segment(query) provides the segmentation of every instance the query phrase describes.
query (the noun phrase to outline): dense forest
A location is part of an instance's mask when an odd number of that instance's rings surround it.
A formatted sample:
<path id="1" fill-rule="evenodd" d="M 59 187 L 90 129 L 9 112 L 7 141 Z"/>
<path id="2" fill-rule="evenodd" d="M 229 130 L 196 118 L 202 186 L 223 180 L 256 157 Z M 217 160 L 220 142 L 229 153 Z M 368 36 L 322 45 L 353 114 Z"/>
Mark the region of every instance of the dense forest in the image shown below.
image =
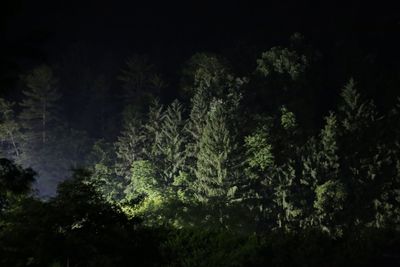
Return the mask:
<path id="1" fill-rule="evenodd" d="M 396 91 L 400 85 L 399 69 L 382 67 L 386 63 L 368 53 L 352 50 L 348 44 L 336 46 L 334 53 L 325 54 L 298 32 L 280 44 L 262 48 L 246 47 L 220 54 L 197 52 L 179 65 L 161 66 L 149 55 L 131 54 L 114 74 L 93 72 L 84 62 L 77 47 L 58 62 L 44 62 L 21 72 L 12 90 L 4 90 L 0 99 L 0 129 L 1 151 L 0 170 L 0 266 L 398 266 L 400 259 L 400 100 Z"/>

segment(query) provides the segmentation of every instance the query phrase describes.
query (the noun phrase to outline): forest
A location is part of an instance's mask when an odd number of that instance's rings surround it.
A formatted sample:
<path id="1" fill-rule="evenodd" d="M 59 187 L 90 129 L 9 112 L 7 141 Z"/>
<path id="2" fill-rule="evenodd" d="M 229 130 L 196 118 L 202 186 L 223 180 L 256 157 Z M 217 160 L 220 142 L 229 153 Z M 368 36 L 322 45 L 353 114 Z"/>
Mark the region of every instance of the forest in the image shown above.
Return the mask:
<path id="1" fill-rule="evenodd" d="M 129 55 L 115 73 L 97 73 L 88 68 L 77 47 L 58 62 L 43 62 L 25 69 L 11 89 L 0 91 L 0 266 L 297 266 L 398 266 L 400 262 L 400 128 L 399 68 L 387 66 L 375 56 L 342 43 L 327 55 L 300 33 L 295 33 L 274 46 L 222 53 L 196 52 L 182 62 L 161 67 L 152 56 L 141 54 Z"/>

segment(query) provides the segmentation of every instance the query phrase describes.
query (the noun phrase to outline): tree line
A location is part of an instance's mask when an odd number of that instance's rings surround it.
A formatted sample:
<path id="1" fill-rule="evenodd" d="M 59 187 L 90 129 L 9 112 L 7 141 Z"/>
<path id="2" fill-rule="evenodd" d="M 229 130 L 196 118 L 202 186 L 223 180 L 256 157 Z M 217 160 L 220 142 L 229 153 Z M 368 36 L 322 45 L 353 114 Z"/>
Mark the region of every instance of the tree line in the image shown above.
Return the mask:
<path id="1" fill-rule="evenodd" d="M 97 228 L 99 223 L 109 230 L 107 223 L 118 222 L 130 229 L 137 229 L 136 223 L 152 229 L 168 228 L 181 229 L 177 237 L 171 237 L 167 243 L 180 251 L 184 242 L 196 236 L 185 236 L 185 229 L 201 229 L 209 232 L 200 238 L 212 238 L 212 231 L 262 235 L 266 233 L 281 233 L 295 239 L 307 231 L 316 231 L 332 242 L 338 242 L 362 229 L 370 231 L 398 231 L 400 216 L 400 159 L 399 151 L 400 101 L 393 107 L 380 108 L 365 95 L 356 78 L 349 78 L 340 89 L 334 105 L 321 114 L 317 96 L 321 93 L 318 71 L 319 54 L 303 43 L 302 35 L 294 34 L 288 47 L 276 46 L 262 53 L 254 62 L 254 69 L 244 75 L 237 75 L 226 60 L 214 54 L 196 53 L 184 66 L 176 99 L 170 101 L 166 83 L 145 58 L 137 56 L 128 61 L 118 78 L 122 85 L 119 117 L 108 114 L 104 82 L 100 82 L 92 96 L 96 101 L 91 111 L 101 131 L 112 125 L 121 125 L 122 130 L 113 137 L 96 138 L 83 131 L 75 130 L 61 120 L 59 105 L 62 98 L 52 68 L 45 65 L 39 66 L 23 77 L 26 89 L 22 91 L 23 99 L 18 105 L 1 98 L 0 103 L 2 155 L 25 167 L 30 167 L 42 177 L 51 177 L 75 168 L 74 178 L 59 185 L 58 194 L 47 203 L 54 209 L 67 209 L 71 204 L 73 214 L 82 211 L 69 201 L 81 200 L 97 212 L 82 215 L 88 211 L 84 208 L 77 220 L 62 218 L 68 222 L 68 233 L 92 221 Z M 2 184 L 2 203 L 7 203 L 8 192 Z M 263 241 L 254 241 L 245 239 L 258 248 Z M 198 266 L 180 262 L 177 266 Z M 182 252 L 182 260 L 186 259 L 189 255 Z M 192 241 L 195 246 L 202 242 Z M 229 243 L 227 236 L 221 238 Z"/>

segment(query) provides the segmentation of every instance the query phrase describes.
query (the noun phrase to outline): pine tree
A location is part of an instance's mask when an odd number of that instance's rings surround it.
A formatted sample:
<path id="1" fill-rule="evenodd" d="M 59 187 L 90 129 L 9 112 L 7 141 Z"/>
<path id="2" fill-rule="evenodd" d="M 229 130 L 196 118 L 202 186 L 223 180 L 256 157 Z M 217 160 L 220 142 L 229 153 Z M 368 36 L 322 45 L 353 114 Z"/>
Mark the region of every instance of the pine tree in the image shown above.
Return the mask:
<path id="1" fill-rule="evenodd" d="M 161 131 L 160 141 L 158 145 L 158 150 L 160 151 L 162 159 L 162 173 L 163 179 L 166 185 L 170 185 L 174 182 L 174 178 L 179 175 L 179 173 L 185 169 L 185 159 L 186 155 L 185 153 L 186 137 L 184 134 L 184 130 L 185 122 L 183 118 L 183 109 L 181 104 L 176 100 L 166 109 Z"/>
<path id="2" fill-rule="evenodd" d="M 143 126 L 141 121 L 137 118 L 132 118 L 126 124 L 123 130 L 115 143 L 115 148 L 117 160 L 116 165 L 116 170 L 118 174 L 124 177 L 130 176 L 130 169 L 135 161 L 143 159 L 144 155 L 144 143 L 146 138 L 143 132 Z"/>
<path id="3" fill-rule="evenodd" d="M 237 184 L 235 169 L 236 168 L 233 156 L 236 146 L 230 132 L 224 105 L 221 100 L 216 100 L 211 103 L 211 108 L 207 115 L 206 124 L 202 133 L 200 140 L 195 173 L 196 177 L 195 188 L 195 196 L 198 201 L 205 204 L 210 207 L 214 207 L 215 214 L 211 215 L 215 219 L 221 223 L 224 223 L 225 217 L 224 210 L 228 205 L 230 201 L 234 198 L 234 194 L 237 189 L 236 182 Z"/>
<path id="4" fill-rule="evenodd" d="M 316 178 L 317 185 L 313 188 L 316 194 L 315 199 L 314 206 L 316 210 L 318 225 L 324 230 L 333 235 L 343 235 L 343 221 L 339 221 L 343 218 L 343 213 L 347 198 L 347 190 L 340 175 L 340 165 L 338 141 L 339 135 L 338 130 L 338 123 L 335 115 L 332 113 L 327 117 L 325 118 L 326 124 L 320 135 L 320 149 L 318 153 L 318 159 L 317 180 Z"/>
<path id="5" fill-rule="evenodd" d="M 146 160 L 148 160 L 154 164 L 154 166 L 160 166 L 162 158 L 161 152 L 159 149 L 159 145 L 161 141 L 161 135 L 164 118 L 165 117 L 164 106 L 160 104 L 158 100 L 154 100 L 149 109 L 146 122 L 143 126 L 143 133 L 145 137 L 144 144 L 144 156 Z M 158 173 L 160 174 L 160 170 Z"/>
<path id="6" fill-rule="evenodd" d="M 304 218 L 304 206 L 303 195 L 301 189 L 302 187 L 300 182 L 299 157 L 298 130 L 298 126 L 295 115 L 284 106 L 281 106 L 279 120 L 276 124 L 275 128 L 277 128 L 275 134 L 277 134 L 278 138 L 274 140 L 274 147 L 276 162 L 276 167 L 273 174 L 272 185 L 274 189 L 274 207 L 276 214 L 276 223 L 277 227 L 290 231 L 291 230 L 299 228 Z"/>
<path id="7" fill-rule="evenodd" d="M 19 163 L 26 167 L 31 167 L 37 171 L 39 176 L 37 186 L 41 194 L 49 195 L 54 194 L 58 181 L 65 177 L 67 173 L 65 166 L 68 162 L 60 153 L 58 146 L 64 141 L 56 133 L 57 126 L 59 126 L 59 115 L 58 117 L 60 95 L 57 88 L 57 82 L 50 67 L 43 65 L 34 69 L 23 78 L 27 89 L 22 91 L 24 98 L 20 104 L 22 108 L 19 118 L 22 126 L 22 132 L 21 153 L 19 159 Z M 71 167 L 67 165 L 67 169 Z"/>
<path id="8" fill-rule="evenodd" d="M 196 158 L 199 150 L 198 144 L 205 126 L 207 114 L 209 110 L 211 101 L 215 98 L 221 98 L 227 74 L 226 68 L 217 57 L 205 54 L 197 54 L 193 56 L 184 70 L 183 81 L 183 85 L 185 93 L 191 96 L 191 108 L 189 116 L 189 120 L 186 128 L 189 134 L 189 143 L 187 147 L 187 154 L 191 175 L 194 175 Z"/>
<path id="9" fill-rule="evenodd" d="M 57 82 L 54 76 L 51 68 L 45 65 L 43 65 L 34 69 L 27 75 L 24 78 L 27 89 L 23 91 L 24 98 L 21 104 L 22 110 L 20 117 L 23 123 L 23 126 L 29 142 L 40 142 L 43 146 L 49 138 L 49 131 L 57 119 L 58 102 L 60 98 L 60 95 L 57 89 Z"/>
<path id="10" fill-rule="evenodd" d="M 272 177 L 275 166 L 275 161 L 271 139 L 268 132 L 268 127 L 265 125 L 253 133 L 245 137 L 246 157 L 246 169 L 244 170 L 246 178 L 241 187 L 242 194 L 244 198 L 243 204 L 250 210 L 247 212 L 251 214 L 257 229 L 262 230 L 270 226 L 273 219 L 272 212 L 272 197 L 273 193 L 272 186 Z"/>
<path id="11" fill-rule="evenodd" d="M 184 71 L 184 90 L 192 95 L 191 102 L 191 108 L 186 129 L 188 133 L 188 143 L 186 152 L 189 171 L 191 176 L 195 176 L 194 172 L 196 167 L 197 155 L 199 151 L 199 144 L 206 122 L 207 115 L 210 109 L 210 103 L 215 99 L 222 99 L 225 103 L 225 110 L 228 115 L 229 124 L 232 124 L 232 131 L 238 128 L 238 123 L 240 120 L 238 111 L 242 97 L 241 90 L 242 86 L 247 82 L 247 78 L 236 78 L 230 73 L 229 68 L 223 61 L 215 56 L 204 54 L 195 54 Z"/>
<path id="12" fill-rule="evenodd" d="M 381 151 L 382 143 L 380 140 L 380 125 L 383 119 L 377 112 L 373 101 L 364 100 L 355 88 L 355 83 L 352 78 L 343 89 L 341 94 L 342 98 L 342 102 L 339 107 L 340 135 L 339 143 L 340 153 L 340 165 L 342 170 L 341 177 L 348 177 L 345 182 L 345 187 L 349 188 L 348 203 L 347 207 L 349 213 L 347 217 L 351 222 L 347 223 L 353 227 L 360 224 L 367 225 L 374 221 L 374 210 L 369 208 L 378 197 L 382 188 L 383 181 L 387 178 L 382 175 L 382 168 L 386 165 L 385 160 L 385 154 Z"/>
<path id="13" fill-rule="evenodd" d="M 124 113 L 137 113 L 142 114 L 146 113 L 147 106 L 158 96 L 160 95 L 161 91 L 166 85 L 160 75 L 156 71 L 155 67 L 146 56 L 140 55 L 134 55 L 128 59 L 126 63 L 126 67 L 122 70 L 118 78 L 122 83 L 123 91 L 122 97 L 125 102 L 125 108 Z"/>
<path id="14" fill-rule="evenodd" d="M 363 131 L 367 127 L 369 127 L 372 123 L 378 119 L 378 115 L 373 101 L 364 101 L 361 96 L 358 92 L 355 87 L 356 85 L 354 79 L 350 79 L 341 92 L 342 102 L 339 108 L 343 118 L 342 124 L 346 131 L 353 133 L 357 131 Z"/>

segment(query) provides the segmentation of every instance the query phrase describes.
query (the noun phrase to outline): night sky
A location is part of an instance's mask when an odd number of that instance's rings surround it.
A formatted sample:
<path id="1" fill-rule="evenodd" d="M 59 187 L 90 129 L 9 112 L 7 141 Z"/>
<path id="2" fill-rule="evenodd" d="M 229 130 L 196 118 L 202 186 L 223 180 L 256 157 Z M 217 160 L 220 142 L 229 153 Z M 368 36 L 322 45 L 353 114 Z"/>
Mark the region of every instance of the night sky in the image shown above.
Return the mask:
<path id="1" fill-rule="evenodd" d="M 77 44 L 87 47 L 87 54 L 96 66 L 95 58 L 108 56 L 107 61 L 112 64 L 134 53 L 144 53 L 153 55 L 162 65 L 163 61 L 181 62 L 191 56 L 194 51 L 208 51 L 222 53 L 229 48 L 244 46 L 261 46 L 268 47 L 279 44 L 294 32 L 300 32 L 320 48 L 332 46 L 334 41 L 343 40 L 369 41 L 362 44 L 372 49 L 380 49 L 384 47 L 399 45 L 395 41 L 400 31 L 400 20 L 395 8 L 385 5 L 375 6 L 364 1 L 349 1 L 342 5 L 334 1 L 267 1 L 262 5 L 246 1 L 213 3 L 205 1 L 186 1 L 186 3 L 164 3 L 137 1 L 8 1 L 1 2 L 1 61 L 14 63 L 16 69 L 45 61 L 55 61 L 72 46 Z M 9 63 L 7 69 L 11 72 Z"/>

